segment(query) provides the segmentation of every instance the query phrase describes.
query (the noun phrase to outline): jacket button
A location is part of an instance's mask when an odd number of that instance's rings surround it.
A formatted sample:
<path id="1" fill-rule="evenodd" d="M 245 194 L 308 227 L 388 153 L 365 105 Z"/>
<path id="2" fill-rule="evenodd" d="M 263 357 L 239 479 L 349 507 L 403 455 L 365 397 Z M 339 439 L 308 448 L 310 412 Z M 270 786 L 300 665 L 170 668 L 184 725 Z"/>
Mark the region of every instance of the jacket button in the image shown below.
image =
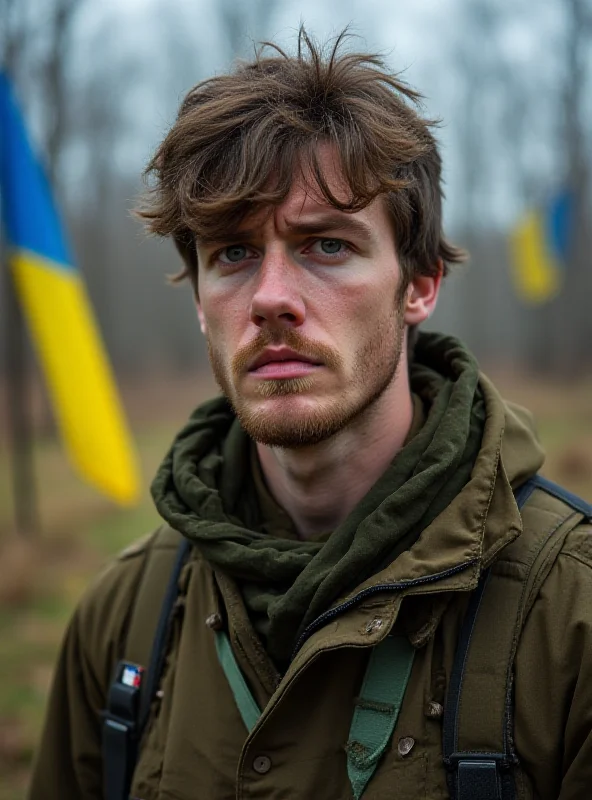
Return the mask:
<path id="1" fill-rule="evenodd" d="M 259 774 L 266 774 L 270 770 L 272 765 L 271 760 L 268 756 L 260 755 L 255 758 L 253 762 L 253 770 Z"/>
<path id="2" fill-rule="evenodd" d="M 381 629 L 384 621 L 380 618 L 374 618 L 366 624 L 365 628 L 365 632 L 368 634 Z"/>
<path id="3" fill-rule="evenodd" d="M 442 717 L 444 710 L 443 706 L 439 703 L 431 700 L 428 704 L 426 715 L 430 718 L 434 719 L 438 719 Z"/>
<path id="4" fill-rule="evenodd" d="M 403 757 L 407 756 L 411 751 L 415 745 L 415 740 L 411 737 L 404 737 L 399 740 L 398 746 L 398 750 L 399 754 Z"/>
<path id="5" fill-rule="evenodd" d="M 211 629 L 216 631 L 221 630 L 223 626 L 223 622 L 222 617 L 219 613 L 213 613 L 206 618 L 205 623 L 207 627 Z"/>

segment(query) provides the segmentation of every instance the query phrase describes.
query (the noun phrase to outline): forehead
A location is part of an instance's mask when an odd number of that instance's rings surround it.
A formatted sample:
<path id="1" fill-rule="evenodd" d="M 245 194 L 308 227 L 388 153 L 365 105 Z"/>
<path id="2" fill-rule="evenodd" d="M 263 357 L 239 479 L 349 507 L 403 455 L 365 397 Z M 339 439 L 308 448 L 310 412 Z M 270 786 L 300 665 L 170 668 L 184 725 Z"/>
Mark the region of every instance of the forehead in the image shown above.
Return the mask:
<path id="1" fill-rule="evenodd" d="M 381 195 L 363 208 L 355 212 L 343 211 L 334 206 L 325 198 L 309 165 L 305 163 L 298 163 L 294 169 L 292 184 L 287 195 L 279 205 L 259 211 L 244 218 L 239 227 L 239 231 L 251 231 L 260 229 L 273 219 L 274 227 L 280 230 L 301 224 L 314 224 L 317 219 L 321 221 L 327 220 L 331 227 L 356 227 L 357 222 L 365 224 L 376 236 L 385 236 L 394 241 L 392 226 L 385 198 Z M 351 198 L 351 190 L 343 174 L 338 154 L 330 144 L 319 145 L 317 153 L 319 166 L 323 177 L 331 193 L 339 202 L 348 203 Z"/>

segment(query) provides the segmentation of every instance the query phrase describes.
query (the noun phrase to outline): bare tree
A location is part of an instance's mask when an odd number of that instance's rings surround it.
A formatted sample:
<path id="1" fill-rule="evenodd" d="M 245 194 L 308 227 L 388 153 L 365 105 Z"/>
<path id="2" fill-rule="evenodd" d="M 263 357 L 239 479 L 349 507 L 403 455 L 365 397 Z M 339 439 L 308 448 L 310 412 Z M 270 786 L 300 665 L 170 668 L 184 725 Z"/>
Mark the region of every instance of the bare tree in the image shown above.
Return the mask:
<path id="1" fill-rule="evenodd" d="M 592 354 L 588 344 L 592 337 L 588 299 L 592 294 L 592 276 L 588 255 L 590 251 L 590 123 L 584 101 L 590 86 L 589 43 L 592 37 L 590 0 L 550 0 L 540 6 L 541 19 L 533 19 L 531 3 L 467 0 L 464 6 L 462 32 L 454 60 L 459 82 L 463 88 L 461 122 L 458 131 L 458 148 L 462 156 L 463 221 L 469 245 L 478 262 L 465 283 L 464 315 L 468 315 L 471 331 L 487 332 L 484 339 L 492 341 L 493 320 L 503 315 L 507 325 L 493 346 L 507 350 L 502 341 L 509 328 L 536 370 L 573 374 L 585 364 L 592 366 Z M 498 268 L 495 280 L 480 265 L 488 260 L 486 239 L 493 243 L 495 210 L 490 199 L 503 174 L 505 193 L 516 212 L 537 206 L 563 185 L 570 189 L 574 202 L 573 234 L 562 294 L 542 307 L 522 307 L 503 285 L 508 280 Z M 536 51 L 546 53 L 544 62 L 535 59 L 517 64 L 504 48 L 505 37 L 512 24 L 522 28 L 526 40 L 531 36 L 536 42 Z M 562 17 L 566 25 L 549 25 L 547 19 Z"/>
<path id="2" fill-rule="evenodd" d="M 40 13 L 38 4 L 27 0 L 1 0 L 0 29 L 1 60 L 18 86 L 21 101 L 32 117 L 37 120 L 44 160 L 49 179 L 54 186 L 60 182 L 62 175 L 59 162 L 68 143 L 70 132 L 68 121 L 69 98 L 68 85 L 71 72 L 72 32 L 78 13 L 86 0 L 50 0 L 44 4 Z"/>
<path id="3" fill-rule="evenodd" d="M 12 74 L 18 70 L 20 62 L 26 50 L 28 35 L 26 20 L 23 11 L 23 4 L 16 0 L 1 0 L 0 5 L 0 55 L 2 66 Z"/>
<path id="4" fill-rule="evenodd" d="M 592 134 L 592 127 L 585 115 L 586 106 L 585 101 L 591 87 L 589 49 L 592 36 L 592 8 L 587 0 L 565 0 L 564 5 L 567 16 L 566 34 L 563 52 L 564 70 L 559 109 L 563 111 L 558 150 L 564 154 L 565 183 L 571 194 L 573 205 L 570 243 L 563 291 L 554 304 L 553 338 L 550 342 L 548 368 L 569 377 L 576 377 L 582 369 L 592 367 L 592 315 L 590 311 L 590 299 L 592 295 L 592 265 L 590 259 L 592 244 L 592 209 L 590 200 L 591 156 L 589 144 Z"/>
<path id="5" fill-rule="evenodd" d="M 45 110 L 46 120 L 46 160 L 50 181 L 54 186 L 60 177 L 60 162 L 70 133 L 68 114 L 69 107 L 67 90 L 72 28 L 77 13 L 85 0 L 54 0 L 48 25 L 46 31 L 49 35 L 49 43 L 46 60 L 44 65 L 46 96 Z"/>

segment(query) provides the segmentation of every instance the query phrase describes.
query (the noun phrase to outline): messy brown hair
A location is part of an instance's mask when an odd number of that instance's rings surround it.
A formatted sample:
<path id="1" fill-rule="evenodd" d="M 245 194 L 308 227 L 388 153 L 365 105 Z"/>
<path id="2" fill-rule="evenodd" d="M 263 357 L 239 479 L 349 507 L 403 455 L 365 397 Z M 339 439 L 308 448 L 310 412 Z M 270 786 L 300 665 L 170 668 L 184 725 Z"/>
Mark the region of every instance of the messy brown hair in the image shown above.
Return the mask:
<path id="1" fill-rule="evenodd" d="M 149 231 L 162 236 L 172 236 L 186 267 L 177 278 L 189 277 L 197 290 L 197 263 L 196 240 L 224 240 L 248 215 L 282 203 L 294 181 L 294 169 L 310 170 L 324 199 L 345 213 L 359 211 L 379 195 L 385 196 L 392 221 L 405 285 L 417 274 L 436 275 L 443 261 L 445 274 L 449 264 L 464 260 L 464 252 L 447 241 L 442 232 L 441 158 L 431 128 L 434 123 L 421 117 L 418 108 L 421 97 L 398 76 L 390 73 L 379 55 L 349 52 L 343 48 L 349 34 L 345 30 L 330 47 L 321 47 L 301 27 L 296 55 L 290 55 L 272 43 L 264 43 L 251 63 L 239 63 L 230 74 L 219 75 L 197 84 L 185 97 L 175 123 L 146 168 L 146 176 L 154 181 L 138 214 L 147 221 Z M 344 202 L 333 195 L 319 166 L 319 143 L 330 143 L 338 155 L 349 196 Z"/>

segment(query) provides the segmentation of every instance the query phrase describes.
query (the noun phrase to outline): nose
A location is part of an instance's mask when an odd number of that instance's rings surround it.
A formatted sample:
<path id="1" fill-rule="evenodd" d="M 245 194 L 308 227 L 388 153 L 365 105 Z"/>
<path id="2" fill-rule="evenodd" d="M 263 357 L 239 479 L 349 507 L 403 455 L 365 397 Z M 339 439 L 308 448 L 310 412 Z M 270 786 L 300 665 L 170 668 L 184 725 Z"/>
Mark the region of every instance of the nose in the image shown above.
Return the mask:
<path id="1" fill-rule="evenodd" d="M 258 327 L 298 327 L 305 321 L 305 306 L 301 289 L 301 276 L 297 265 L 291 262 L 289 256 L 281 246 L 267 249 L 258 271 L 258 278 L 251 302 L 251 319 Z"/>

